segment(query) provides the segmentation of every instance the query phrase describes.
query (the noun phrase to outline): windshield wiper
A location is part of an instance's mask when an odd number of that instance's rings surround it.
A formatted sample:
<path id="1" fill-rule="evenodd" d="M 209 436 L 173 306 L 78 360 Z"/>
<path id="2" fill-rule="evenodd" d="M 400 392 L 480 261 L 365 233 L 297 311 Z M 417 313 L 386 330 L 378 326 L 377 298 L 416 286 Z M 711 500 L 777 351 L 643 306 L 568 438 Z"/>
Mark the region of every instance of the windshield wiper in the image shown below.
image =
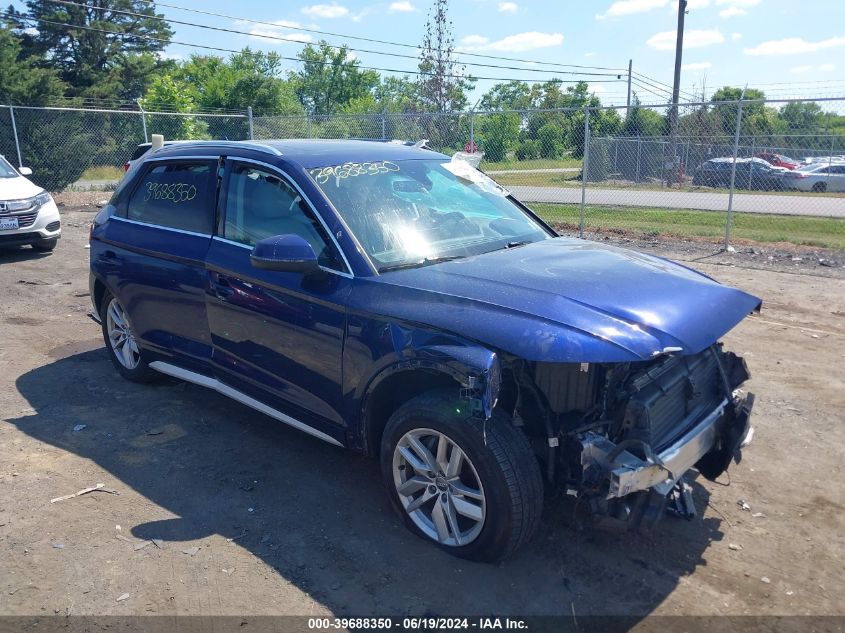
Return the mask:
<path id="1" fill-rule="evenodd" d="M 424 259 L 411 262 L 407 262 L 386 266 L 379 269 L 379 273 L 390 271 L 405 269 L 415 268 L 442 262 L 446 261 L 450 261 L 463 258 L 465 256 L 458 256 L 443 256 L 431 258 L 424 258 Z"/>
<path id="2" fill-rule="evenodd" d="M 511 241 L 507 243 L 503 248 L 508 249 L 526 245 L 532 243 L 532 242 L 528 240 L 525 240 L 521 241 Z"/>

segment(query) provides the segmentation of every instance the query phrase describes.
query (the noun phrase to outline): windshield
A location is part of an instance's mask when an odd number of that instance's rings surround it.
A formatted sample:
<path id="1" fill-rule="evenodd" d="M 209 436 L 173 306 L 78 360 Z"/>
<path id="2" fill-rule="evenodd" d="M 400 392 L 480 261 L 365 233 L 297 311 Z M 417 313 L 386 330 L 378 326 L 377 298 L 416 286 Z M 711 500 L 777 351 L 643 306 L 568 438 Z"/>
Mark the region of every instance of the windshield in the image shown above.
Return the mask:
<path id="1" fill-rule="evenodd" d="M 506 196 L 507 192 L 485 175 L 462 160 L 406 160 L 354 163 L 311 169 L 309 173 L 343 218 L 380 271 L 452 258 L 473 255 L 550 238 L 549 233 Z"/>
<path id="2" fill-rule="evenodd" d="M 18 172 L 0 155 L 0 178 L 14 178 L 18 177 Z"/>

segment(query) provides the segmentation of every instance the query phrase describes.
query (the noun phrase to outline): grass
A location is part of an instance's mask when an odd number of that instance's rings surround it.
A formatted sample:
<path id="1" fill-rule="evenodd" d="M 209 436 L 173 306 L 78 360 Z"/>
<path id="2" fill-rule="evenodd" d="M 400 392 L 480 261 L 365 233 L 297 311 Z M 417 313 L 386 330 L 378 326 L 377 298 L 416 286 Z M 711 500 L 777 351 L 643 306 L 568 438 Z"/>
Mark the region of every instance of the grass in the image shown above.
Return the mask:
<path id="1" fill-rule="evenodd" d="M 79 179 L 84 181 L 91 180 L 119 180 L 123 177 L 124 172 L 122 167 L 108 166 L 92 166 L 85 170 Z"/>
<path id="2" fill-rule="evenodd" d="M 636 234 L 724 239 L 726 212 L 674 210 L 655 208 L 638 208 L 603 206 L 587 206 L 585 210 L 587 230 L 608 229 Z M 845 249 L 845 219 L 775 215 L 751 213 L 738 213 L 733 216 L 731 239 L 770 243 L 786 242 L 794 244 L 839 249 Z M 579 223 L 579 205 L 543 204 L 531 204 L 532 209 L 548 222 L 577 228 Z"/>
<path id="3" fill-rule="evenodd" d="M 582 164 L 581 159 L 577 159 L 570 157 L 561 157 L 563 158 L 549 159 L 515 160 L 510 160 L 499 162 L 493 162 L 482 160 L 481 167 L 484 171 L 521 170 L 560 168 L 581 168 Z"/>

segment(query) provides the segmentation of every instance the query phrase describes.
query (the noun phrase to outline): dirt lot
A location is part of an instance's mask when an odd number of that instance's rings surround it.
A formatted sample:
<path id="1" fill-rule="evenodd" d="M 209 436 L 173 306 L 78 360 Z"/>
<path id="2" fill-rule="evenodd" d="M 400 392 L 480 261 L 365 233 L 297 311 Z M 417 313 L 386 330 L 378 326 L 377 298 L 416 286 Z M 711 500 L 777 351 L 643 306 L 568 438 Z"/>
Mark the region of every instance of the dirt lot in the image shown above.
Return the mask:
<path id="1" fill-rule="evenodd" d="M 702 518 L 689 522 L 668 518 L 652 536 L 575 530 L 570 521 L 572 507 L 560 502 L 547 507 L 539 534 L 526 550 L 501 566 L 469 564 L 437 551 L 406 531 L 388 507 L 374 462 L 323 443 L 200 388 L 175 382 L 143 387 L 119 379 L 106 357 L 98 326 L 88 318 L 86 229 L 95 209 L 63 207 L 65 234 L 54 254 L 43 256 L 25 248 L 0 255 L 0 613 L 24 615 L 83 614 L 485 614 L 755 614 L 843 614 L 845 544 L 843 466 L 845 393 L 842 370 L 845 359 L 845 273 L 841 267 L 820 269 L 809 275 L 735 267 L 730 257 L 716 265 L 683 248 L 670 249 L 703 272 L 763 297 L 765 309 L 726 337 L 729 346 L 746 357 L 753 371 L 756 436 L 744 459 L 721 483 L 693 482 Z M 100 483 L 120 494 L 97 492 L 55 503 L 49 500 Z"/>

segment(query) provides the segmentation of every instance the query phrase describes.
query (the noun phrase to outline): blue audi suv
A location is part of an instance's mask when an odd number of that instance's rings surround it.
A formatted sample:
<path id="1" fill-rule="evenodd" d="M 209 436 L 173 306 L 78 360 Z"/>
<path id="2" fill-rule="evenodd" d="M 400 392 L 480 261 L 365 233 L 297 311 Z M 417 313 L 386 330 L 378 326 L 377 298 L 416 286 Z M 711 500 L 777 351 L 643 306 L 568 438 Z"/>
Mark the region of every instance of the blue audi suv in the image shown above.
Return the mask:
<path id="1" fill-rule="evenodd" d="M 491 562 L 511 555 L 536 530 L 545 498 L 574 499 L 579 517 L 645 530 L 669 510 L 691 518 L 696 513 L 685 474 L 693 468 L 710 480 L 724 472 L 752 437 L 749 418 L 754 396 L 739 389 L 749 376 L 744 360 L 724 348 L 718 339 L 762 304 L 759 299 L 665 259 L 560 235 L 492 180 L 460 158 L 399 142 L 290 140 L 257 142 L 189 141 L 150 151 L 134 165 L 92 225 L 90 241 L 90 296 L 115 370 L 129 381 L 150 383 L 163 374 L 206 387 L 315 437 L 378 458 L 390 502 L 413 532 L 459 557 Z M 544 496 L 545 488 L 565 494 Z"/>

